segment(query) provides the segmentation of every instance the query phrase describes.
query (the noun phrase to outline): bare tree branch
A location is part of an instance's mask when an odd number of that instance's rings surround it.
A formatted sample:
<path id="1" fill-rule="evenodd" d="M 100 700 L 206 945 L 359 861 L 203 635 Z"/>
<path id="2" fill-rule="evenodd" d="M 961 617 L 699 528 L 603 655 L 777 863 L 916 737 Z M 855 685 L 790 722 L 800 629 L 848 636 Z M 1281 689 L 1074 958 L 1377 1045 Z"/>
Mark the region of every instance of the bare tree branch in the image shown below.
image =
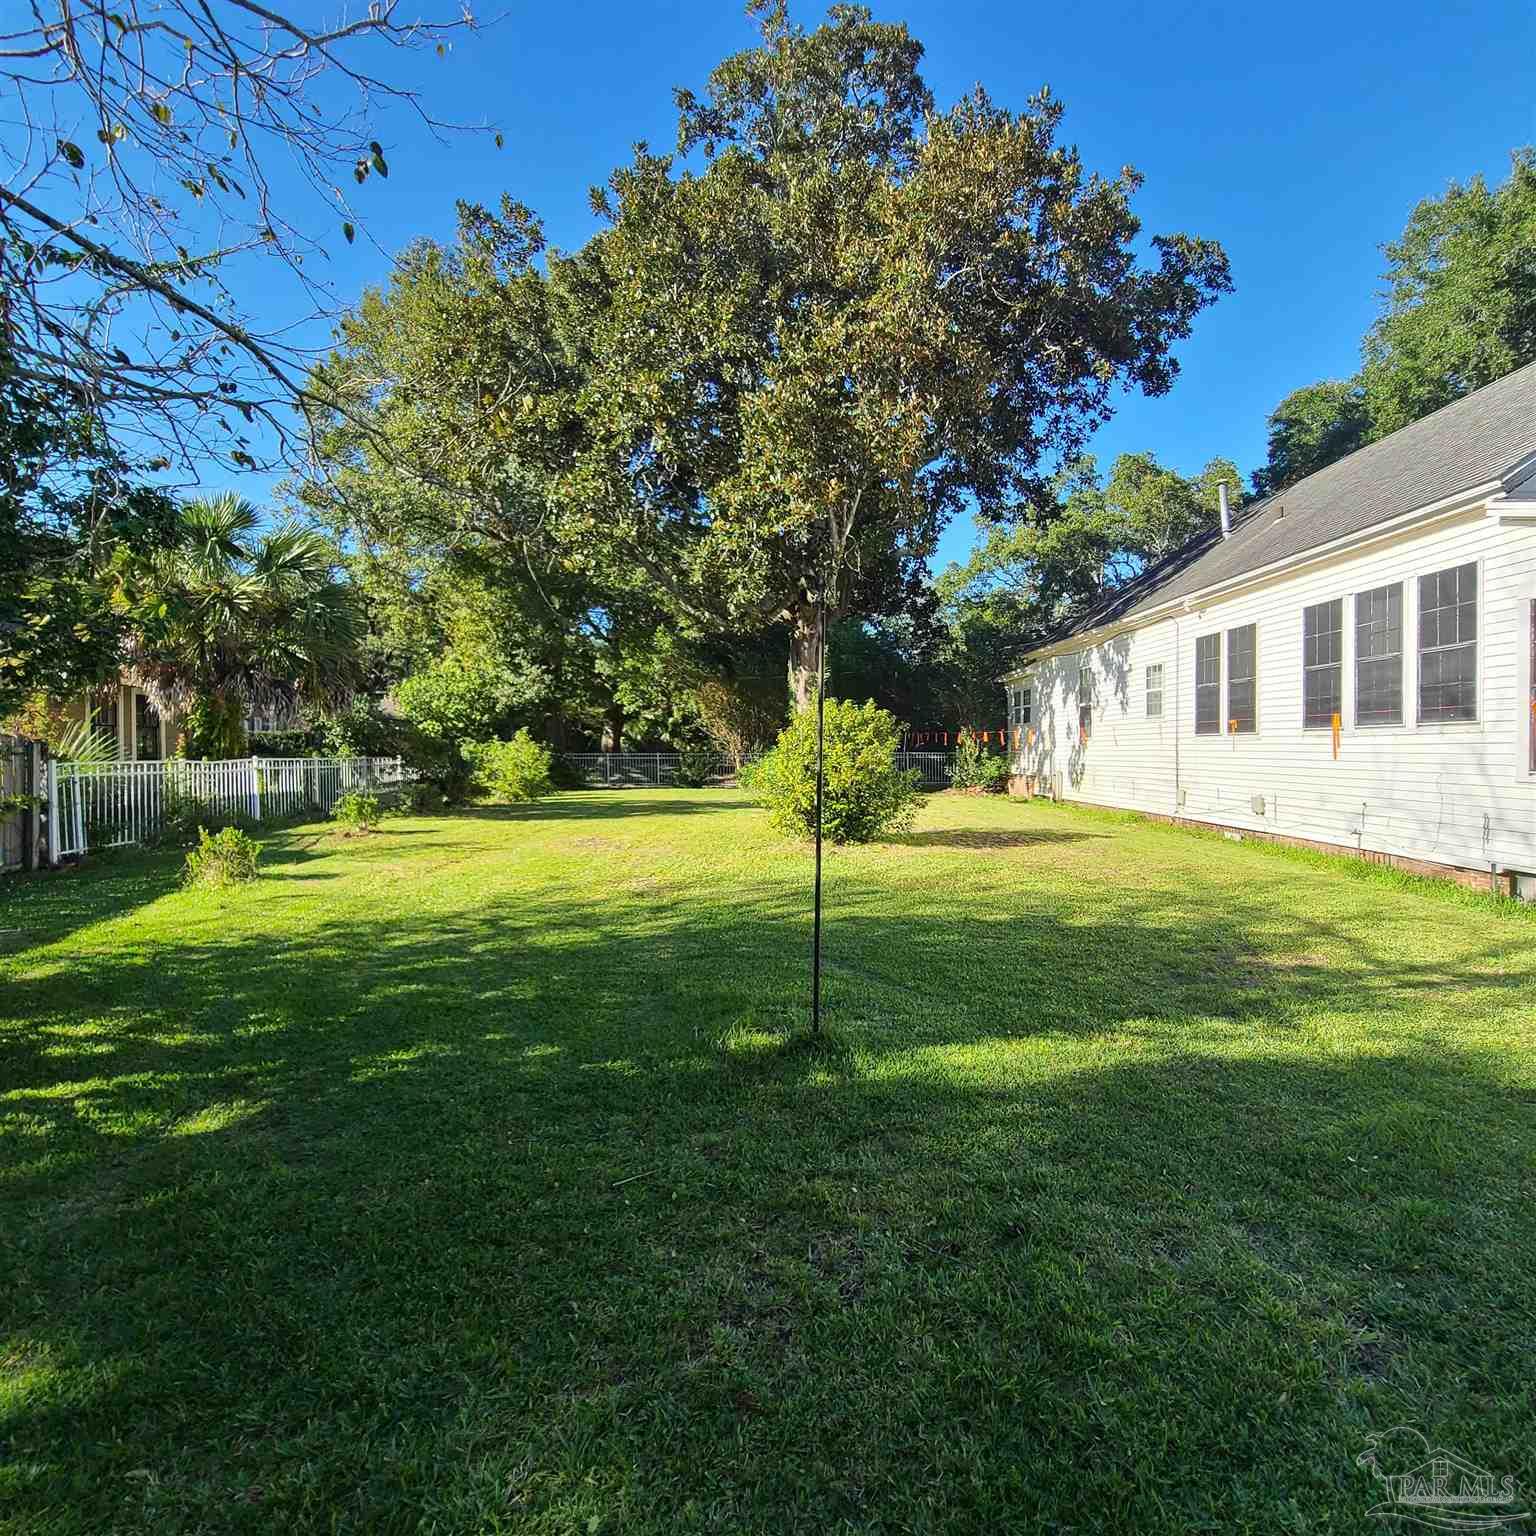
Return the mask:
<path id="1" fill-rule="evenodd" d="M 402 108 L 439 141 L 460 129 L 431 115 L 421 91 L 387 80 L 363 63 L 378 46 L 445 55 L 456 35 L 476 25 L 467 10 L 438 20 L 401 20 L 398 0 L 371 0 L 364 13 L 320 28 L 254 0 L 29 0 L 30 23 L 0 32 L 0 90 L 11 102 L 14 130 L 0 139 L 0 339 L 16 375 L 53 386 L 77 407 L 97 414 L 117 442 L 164 468 L 210 459 L 246 469 L 291 462 L 309 447 L 313 412 L 338 406 L 315 398 L 309 374 L 318 354 L 295 338 L 339 307 L 322 271 L 330 251 L 354 242 L 363 222 L 353 199 L 389 175 L 376 119 Z M 284 269 L 298 299 L 282 324 L 248 314 L 239 296 L 256 261 Z M 328 81 L 340 80 L 357 92 L 355 105 L 337 105 Z M 269 174 L 278 163 L 299 180 L 284 193 Z"/>

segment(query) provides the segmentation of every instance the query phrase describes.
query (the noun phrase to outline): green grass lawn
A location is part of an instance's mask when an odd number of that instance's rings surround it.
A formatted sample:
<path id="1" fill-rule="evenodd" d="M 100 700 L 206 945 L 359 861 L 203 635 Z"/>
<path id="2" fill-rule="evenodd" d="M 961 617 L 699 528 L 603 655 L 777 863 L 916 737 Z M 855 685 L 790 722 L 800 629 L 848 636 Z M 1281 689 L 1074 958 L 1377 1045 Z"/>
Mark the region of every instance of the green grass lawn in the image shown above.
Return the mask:
<path id="1" fill-rule="evenodd" d="M 569 794 L 536 809 L 402 820 L 349 842 L 320 827 L 272 834 L 258 884 L 224 895 L 181 892 L 174 856 L 131 856 L 0 888 L 0 1528 L 29 1532 L 639 1532 L 1364 1531 L 1381 1490 L 1356 1462 L 1368 1432 L 1406 1424 L 1536 1494 L 1536 1063 L 1536 924 L 1528 910 L 1322 861 L 1083 811 L 942 795 L 902 841 L 828 855 L 827 1041 L 804 1041 L 810 859 L 731 792 Z"/>

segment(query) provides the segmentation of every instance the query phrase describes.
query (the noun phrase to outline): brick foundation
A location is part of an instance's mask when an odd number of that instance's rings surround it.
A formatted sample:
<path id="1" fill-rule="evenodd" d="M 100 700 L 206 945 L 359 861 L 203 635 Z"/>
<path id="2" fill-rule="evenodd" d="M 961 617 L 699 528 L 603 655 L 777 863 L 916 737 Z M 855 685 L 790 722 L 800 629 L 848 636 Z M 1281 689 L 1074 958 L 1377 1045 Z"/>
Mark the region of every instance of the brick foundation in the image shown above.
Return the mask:
<path id="1" fill-rule="evenodd" d="M 1223 833 L 1241 840 L 1252 840 L 1350 858 L 1389 867 L 1417 876 L 1450 880 L 1470 890 L 1506 896 L 1515 896 L 1515 876 L 1508 871 L 1495 876 L 1488 870 L 1423 860 L 1322 841 L 1233 826 L 1205 820 L 1107 805 L 1074 799 L 1065 803 L 1132 814 L 1151 822 Z M 1035 798 L 1039 790 L 1036 776 L 1011 775 L 1007 792 L 1015 798 Z"/>

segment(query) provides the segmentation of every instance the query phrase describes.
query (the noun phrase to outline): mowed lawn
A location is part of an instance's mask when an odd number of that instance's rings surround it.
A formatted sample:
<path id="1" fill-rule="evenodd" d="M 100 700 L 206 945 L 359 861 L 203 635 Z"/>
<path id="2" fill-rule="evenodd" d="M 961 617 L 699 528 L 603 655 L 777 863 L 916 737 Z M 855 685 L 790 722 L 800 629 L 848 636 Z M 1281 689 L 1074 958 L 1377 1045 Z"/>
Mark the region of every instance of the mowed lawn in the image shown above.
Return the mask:
<path id="1" fill-rule="evenodd" d="M 272 834 L 260 883 L 225 896 L 181 892 L 172 855 L 101 860 L 84 873 L 0 881 L 0 1527 L 25 1532 L 1360 1532 L 1384 1491 L 1358 1461 L 1369 1433 L 1405 1424 L 1536 1495 L 1536 920 L 1508 904 L 1105 814 L 950 795 L 932 798 L 912 837 L 827 858 L 827 1040 L 805 1042 L 810 858 L 731 792 L 568 794 L 537 808 L 401 820 L 350 842 L 319 826 Z"/>

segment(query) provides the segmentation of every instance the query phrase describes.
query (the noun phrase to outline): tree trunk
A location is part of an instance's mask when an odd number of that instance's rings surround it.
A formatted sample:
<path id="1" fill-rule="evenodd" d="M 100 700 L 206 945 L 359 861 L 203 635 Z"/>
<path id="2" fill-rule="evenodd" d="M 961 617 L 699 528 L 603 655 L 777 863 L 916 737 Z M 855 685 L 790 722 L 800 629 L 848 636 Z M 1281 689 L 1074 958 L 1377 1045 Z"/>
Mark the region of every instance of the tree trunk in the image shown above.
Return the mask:
<path id="1" fill-rule="evenodd" d="M 625 722 L 625 712 L 622 706 L 616 701 L 610 704 L 604 715 L 601 742 L 601 749 L 605 754 L 622 751 L 622 739 Z"/>
<path id="2" fill-rule="evenodd" d="M 814 602 L 803 602 L 796 605 L 791 623 L 788 668 L 788 687 L 794 711 L 812 706 L 815 702 L 817 675 L 817 608 Z"/>

